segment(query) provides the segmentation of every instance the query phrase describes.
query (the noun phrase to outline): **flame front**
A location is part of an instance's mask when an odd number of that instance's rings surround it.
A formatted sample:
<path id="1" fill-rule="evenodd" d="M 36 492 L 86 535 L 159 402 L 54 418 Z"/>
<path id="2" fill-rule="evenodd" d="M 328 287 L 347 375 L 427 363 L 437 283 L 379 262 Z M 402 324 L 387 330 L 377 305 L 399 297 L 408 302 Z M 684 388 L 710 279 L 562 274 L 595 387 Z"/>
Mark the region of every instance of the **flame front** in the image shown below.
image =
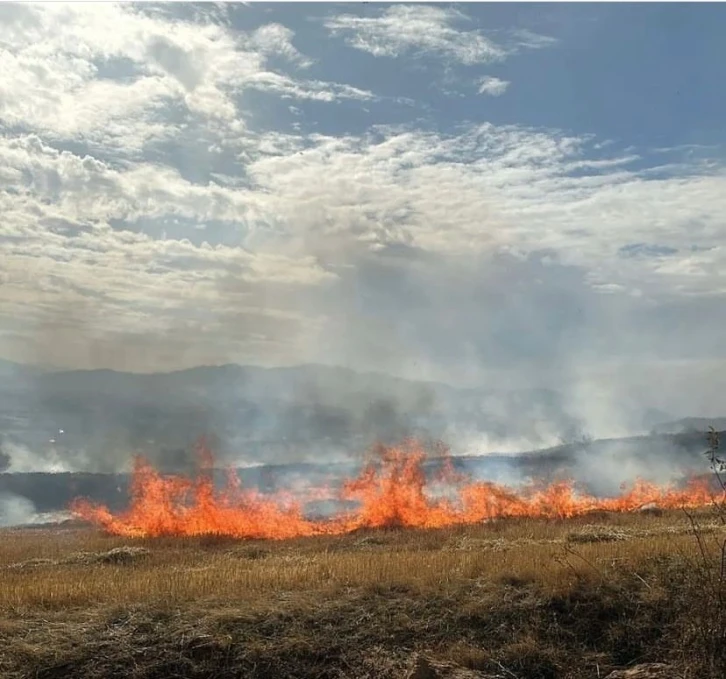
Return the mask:
<path id="1" fill-rule="evenodd" d="M 429 528 L 475 523 L 503 517 L 568 518 L 594 511 L 631 512 L 650 506 L 666 509 L 702 507 L 724 499 L 722 492 L 717 497 L 708 479 L 692 479 L 683 488 L 663 487 L 639 480 L 615 498 L 598 498 L 577 492 L 574 482 L 565 481 L 549 484 L 533 483 L 520 490 L 488 482 L 471 482 L 455 472 L 450 460 L 445 456 L 436 480 L 444 483 L 453 493 L 453 498 L 433 497 L 424 468 L 426 453 L 420 445 L 409 441 L 397 446 L 379 446 L 377 458 L 366 465 L 357 477 L 345 481 L 340 490 L 325 488 L 310 490 L 304 497 L 284 492 L 266 494 L 243 488 L 236 473 L 231 470 L 224 488 L 216 491 L 212 476 L 213 461 L 211 453 L 203 447 L 200 451 L 200 470 L 196 477 L 163 476 L 141 457 L 135 459 L 129 509 L 115 515 L 106 507 L 77 498 L 70 507 L 76 517 L 94 523 L 110 534 L 134 537 L 189 536 L 210 534 L 244 538 L 280 539 L 325 534 L 341 534 L 364 528 L 406 527 Z M 326 520 L 311 520 L 303 511 L 306 502 L 321 499 L 337 499 L 358 504 L 355 509 L 341 512 Z"/>

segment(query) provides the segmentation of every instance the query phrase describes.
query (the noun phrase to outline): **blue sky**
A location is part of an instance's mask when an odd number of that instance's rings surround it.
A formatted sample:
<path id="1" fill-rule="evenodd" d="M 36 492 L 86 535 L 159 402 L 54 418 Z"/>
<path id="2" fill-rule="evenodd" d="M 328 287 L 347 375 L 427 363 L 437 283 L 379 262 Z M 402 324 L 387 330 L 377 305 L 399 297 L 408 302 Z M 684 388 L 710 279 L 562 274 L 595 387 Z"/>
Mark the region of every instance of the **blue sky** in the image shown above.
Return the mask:
<path id="1" fill-rule="evenodd" d="M 209 4 L 1 4 L 0 9 L 0 248 L 0 354 L 6 358 L 61 366 L 161 370 L 228 361 L 269 365 L 321 362 L 459 383 L 568 384 L 578 396 L 595 379 L 607 399 L 639 388 L 648 399 L 655 378 L 663 382 L 661 405 L 685 399 L 703 409 L 721 388 L 726 324 L 721 311 L 726 293 L 726 134 L 726 8 L 720 4 Z"/>

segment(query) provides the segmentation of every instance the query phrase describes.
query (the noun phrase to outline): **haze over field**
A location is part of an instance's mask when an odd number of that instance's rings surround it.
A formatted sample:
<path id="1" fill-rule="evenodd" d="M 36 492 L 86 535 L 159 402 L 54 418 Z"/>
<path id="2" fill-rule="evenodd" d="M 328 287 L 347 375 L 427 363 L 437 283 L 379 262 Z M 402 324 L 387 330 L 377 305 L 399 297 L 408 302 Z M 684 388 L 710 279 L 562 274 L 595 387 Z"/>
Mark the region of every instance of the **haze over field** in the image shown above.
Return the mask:
<path id="1" fill-rule="evenodd" d="M 415 433 L 444 438 L 457 453 L 517 452 L 578 439 L 627 436 L 684 416 L 723 416 L 726 211 L 724 72 L 726 13 L 722 5 L 475 5 L 13 4 L 0 4 L 0 357 L 0 411 L 5 465 L 16 471 L 120 471 L 136 448 L 149 448 L 164 462 L 203 432 L 218 438 L 221 457 L 242 463 L 342 460 L 372 441 Z M 617 457 L 609 458 L 620 474 L 635 473 L 644 465 Z"/>

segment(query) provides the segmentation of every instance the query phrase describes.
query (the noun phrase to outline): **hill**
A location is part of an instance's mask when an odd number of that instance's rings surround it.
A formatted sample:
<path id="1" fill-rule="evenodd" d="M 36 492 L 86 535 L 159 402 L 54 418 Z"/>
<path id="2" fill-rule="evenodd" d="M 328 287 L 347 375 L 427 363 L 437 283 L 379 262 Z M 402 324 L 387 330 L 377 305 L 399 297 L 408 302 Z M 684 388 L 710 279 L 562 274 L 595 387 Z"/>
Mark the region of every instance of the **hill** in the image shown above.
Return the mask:
<path id="1" fill-rule="evenodd" d="M 127 465 L 129 452 L 141 449 L 162 463 L 180 459 L 202 433 L 213 437 L 218 454 L 229 460 L 243 453 L 246 462 L 274 463 L 345 456 L 377 440 L 389 441 L 410 435 L 425 435 L 453 442 L 504 449 L 520 441 L 519 448 L 547 445 L 581 426 L 577 419 L 569 414 L 561 395 L 551 390 L 459 389 L 444 384 L 415 382 L 387 376 L 316 365 L 270 369 L 246 366 L 227 365 L 156 374 L 137 374 L 106 371 L 41 372 L 19 366 L 5 366 L 6 378 L 0 381 L 0 436 L 14 446 L 13 469 L 59 469 L 112 472 Z"/>

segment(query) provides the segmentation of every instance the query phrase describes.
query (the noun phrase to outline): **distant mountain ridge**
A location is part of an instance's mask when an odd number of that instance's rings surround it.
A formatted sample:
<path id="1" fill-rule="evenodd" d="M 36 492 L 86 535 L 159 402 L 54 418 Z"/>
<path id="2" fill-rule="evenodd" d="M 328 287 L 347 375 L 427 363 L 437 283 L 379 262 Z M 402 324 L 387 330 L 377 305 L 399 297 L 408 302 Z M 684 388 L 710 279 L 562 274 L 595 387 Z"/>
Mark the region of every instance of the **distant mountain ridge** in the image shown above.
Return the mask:
<path id="1" fill-rule="evenodd" d="M 4 452 L 13 468 L 85 470 L 91 472 L 111 472 L 125 467 L 132 452 L 140 451 L 170 470 L 188 468 L 192 446 L 201 434 L 208 436 L 222 458 L 267 464 L 344 459 L 376 440 L 391 441 L 408 436 L 436 437 L 454 445 L 456 452 L 482 452 L 480 444 L 491 450 L 527 449 L 544 448 L 558 441 L 573 442 L 585 435 L 585 425 L 569 413 L 562 395 L 549 389 L 513 390 L 485 388 L 460 388 L 437 382 L 420 382 L 374 373 L 360 373 L 348 368 L 313 365 L 271 368 L 230 364 L 192 368 L 164 373 L 131 373 L 108 370 L 46 370 L 0 360 L 0 438 L 5 441 Z M 668 423 L 668 414 L 646 410 L 639 421 L 635 416 L 633 429 L 652 429 L 654 433 L 676 433 L 701 422 L 696 418 Z M 645 428 L 643 422 L 666 422 Z"/>
<path id="2" fill-rule="evenodd" d="M 213 436 L 222 456 L 246 453 L 253 462 L 279 462 L 306 456 L 333 455 L 364 447 L 375 439 L 392 440 L 413 434 L 459 439 L 462 432 L 494 441 L 526 440 L 535 444 L 551 442 L 554 432 L 575 430 L 578 422 L 567 414 L 559 394 L 543 389 L 520 392 L 497 389 L 464 389 L 434 382 L 417 382 L 374 373 L 359 373 L 351 369 L 315 365 L 275 368 L 230 365 L 193 368 L 169 373 L 143 374 L 103 370 L 51 372 L 4 364 L 0 386 L 0 436 L 31 449 L 42 458 L 50 443 L 57 458 L 72 458 L 88 471 L 109 471 L 119 467 L 118 460 L 137 448 L 157 453 L 166 460 L 181 449 L 188 449 L 200 434 Z"/>
<path id="3" fill-rule="evenodd" d="M 686 432 L 706 432 L 712 427 L 719 431 L 726 430 L 726 417 L 707 418 L 699 417 L 686 417 L 678 420 L 660 423 L 652 428 L 652 433 L 657 434 L 676 434 Z"/>

